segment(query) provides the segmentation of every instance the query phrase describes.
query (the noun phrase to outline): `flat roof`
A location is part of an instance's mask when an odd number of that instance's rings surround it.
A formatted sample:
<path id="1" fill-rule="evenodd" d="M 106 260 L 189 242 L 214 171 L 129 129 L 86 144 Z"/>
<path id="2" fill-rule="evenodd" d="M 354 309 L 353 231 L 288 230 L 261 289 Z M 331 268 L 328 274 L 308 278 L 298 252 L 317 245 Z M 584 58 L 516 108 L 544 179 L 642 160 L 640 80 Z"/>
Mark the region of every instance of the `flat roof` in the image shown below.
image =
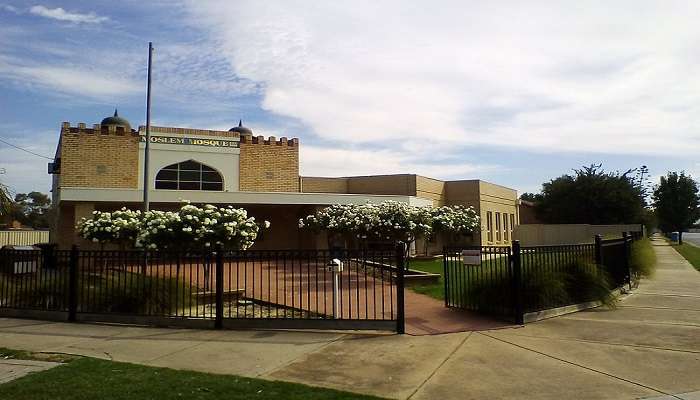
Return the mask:
<path id="1" fill-rule="evenodd" d="M 155 203 L 177 203 L 187 200 L 197 203 L 242 204 L 270 204 L 319 205 L 342 204 L 363 204 L 367 202 L 378 203 L 390 200 L 417 206 L 428 206 L 433 204 L 431 200 L 414 196 L 396 195 L 350 194 L 322 193 L 284 192 L 253 192 L 197 191 L 151 190 L 149 194 L 149 200 Z M 60 201 L 91 202 L 143 202 L 143 191 L 139 189 L 115 188 L 85 188 L 63 187 L 58 189 Z"/>

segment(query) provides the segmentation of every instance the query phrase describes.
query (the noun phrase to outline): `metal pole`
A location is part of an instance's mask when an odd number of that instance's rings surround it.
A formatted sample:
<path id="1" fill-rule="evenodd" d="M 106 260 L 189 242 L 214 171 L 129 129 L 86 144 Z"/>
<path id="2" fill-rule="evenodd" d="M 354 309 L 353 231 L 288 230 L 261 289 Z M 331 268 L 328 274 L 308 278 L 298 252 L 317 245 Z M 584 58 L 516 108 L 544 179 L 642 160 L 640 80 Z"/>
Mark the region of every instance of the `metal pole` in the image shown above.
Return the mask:
<path id="1" fill-rule="evenodd" d="M 333 318 L 338 320 L 340 307 L 339 302 L 339 272 L 337 268 L 333 265 Z"/>
<path id="2" fill-rule="evenodd" d="M 68 321 L 72 322 L 76 321 L 77 308 L 78 298 L 77 287 L 79 255 L 79 251 L 77 246 L 73 245 L 70 252 L 69 265 L 69 282 Z"/>
<path id="3" fill-rule="evenodd" d="M 443 270 L 444 296 L 444 306 L 449 308 L 450 302 L 450 298 L 449 293 L 450 293 L 448 284 L 450 277 L 449 275 L 447 246 L 443 246 Z"/>
<path id="4" fill-rule="evenodd" d="M 623 241 L 624 259 L 624 269 L 626 281 L 628 285 L 629 290 L 632 290 L 632 276 L 630 262 L 631 248 L 631 244 L 632 238 L 627 232 L 623 232 L 622 234 L 624 242 Z"/>
<path id="5" fill-rule="evenodd" d="M 149 42 L 148 66 L 147 79 L 147 93 L 146 116 L 146 136 L 144 158 L 143 200 L 143 211 L 149 211 L 149 189 L 150 185 L 149 172 L 150 124 L 151 104 L 151 82 L 152 60 L 153 49 L 152 42 Z"/>
<path id="6" fill-rule="evenodd" d="M 521 249 L 520 240 L 513 240 L 511 250 L 511 259 L 513 276 L 512 283 L 513 306 L 514 318 L 515 323 L 519 325 L 524 325 L 524 309 L 522 287 L 522 270 Z"/>
<path id="7" fill-rule="evenodd" d="M 404 280 L 405 264 L 405 243 L 399 243 L 396 247 L 396 267 L 397 275 L 396 279 L 397 301 L 397 334 L 405 334 L 405 309 L 404 288 L 405 284 Z"/>
<path id="8" fill-rule="evenodd" d="M 215 290 L 216 306 L 215 329 L 223 329 L 223 319 L 224 309 L 223 302 L 224 280 L 223 251 L 223 246 L 219 245 L 216 251 Z"/>

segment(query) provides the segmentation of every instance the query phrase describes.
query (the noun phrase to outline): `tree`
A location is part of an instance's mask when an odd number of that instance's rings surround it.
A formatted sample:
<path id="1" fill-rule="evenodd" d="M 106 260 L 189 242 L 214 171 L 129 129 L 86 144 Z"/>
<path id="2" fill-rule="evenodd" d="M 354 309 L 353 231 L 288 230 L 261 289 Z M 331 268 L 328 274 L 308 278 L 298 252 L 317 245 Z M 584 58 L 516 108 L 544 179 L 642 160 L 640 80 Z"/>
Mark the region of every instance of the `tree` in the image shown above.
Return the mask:
<path id="1" fill-rule="evenodd" d="M 3 218 L 10 214 L 12 210 L 13 202 L 10 193 L 9 189 L 5 184 L 0 183 L 0 218 Z"/>
<path id="2" fill-rule="evenodd" d="M 564 175 L 542 185 L 542 194 L 532 197 L 536 204 L 536 211 L 538 218 L 546 223 L 571 224 L 604 224 L 641 223 L 645 214 L 645 199 L 643 181 L 644 177 L 630 176 L 638 169 L 631 169 L 624 173 L 614 172 L 606 172 L 602 169 L 600 164 L 594 164 L 574 170 L 574 175 Z"/>
<path id="3" fill-rule="evenodd" d="M 542 196 L 541 194 L 538 194 L 526 192 L 520 196 L 520 199 L 534 203 L 538 203 L 541 200 Z"/>
<path id="4" fill-rule="evenodd" d="M 29 193 L 18 193 L 15 197 L 13 205 L 10 214 L 11 218 L 16 220 L 25 225 L 37 228 L 45 228 L 49 226 L 49 218 L 51 210 L 51 201 L 48 195 L 37 191 L 33 191 Z"/>
<path id="5" fill-rule="evenodd" d="M 666 177 L 661 177 L 660 182 L 655 188 L 653 195 L 653 199 L 656 217 L 658 221 L 659 227 L 663 232 L 678 231 L 679 235 L 679 244 L 682 244 L 682 232 L 692 226 L 700 217 L 700 197 L 698 193 L 698 186 L 691 176 L 687 175 L 683 172 L 679 173 L 675 172 L 669 172 Z"/>

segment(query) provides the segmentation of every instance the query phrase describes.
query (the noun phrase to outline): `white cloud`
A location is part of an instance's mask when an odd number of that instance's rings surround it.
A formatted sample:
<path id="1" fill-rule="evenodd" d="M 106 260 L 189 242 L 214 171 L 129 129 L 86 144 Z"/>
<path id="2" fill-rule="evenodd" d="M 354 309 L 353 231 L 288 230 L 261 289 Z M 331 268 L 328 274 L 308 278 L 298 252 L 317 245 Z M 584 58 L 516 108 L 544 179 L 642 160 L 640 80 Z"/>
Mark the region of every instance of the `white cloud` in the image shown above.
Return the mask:
<path id="1" fill-rule="evenodd" d="M 0 143 L 0 169 L 4 169 L 4 173 L 0 175 L 0 182 L 9 186 L 13 193 L 26 193 L 34 190 L 45 192 L 50 187 L 51 175 L 47 175 L 47 164 L 49 160 L 25 153 Z M 49 157 L 53 156 L 55 152 L 58 136 L 57 132 L 23 132 L 15 127 L 0 124 L 0 135 L 13 144 L 42 155 Z M 13 136 L 8 136 L 9 132 L 13 132 Z"/>
<path id="2" fill-rule="evenodd" d="M 390 174 L 417 174 L 440 179 L 463 179 L 471 177 L 475 178 L 477 174 L 487 171 L 494 171 L 500 168 L 495 166 L 474 164 L 461 162 L 445 164 L 415 159 L 413 155 L 403 152 L 387 150 L 347 149 L 302 145 L 300 149 L 300 173 L 304 176 L 324 176 L 328 177 L 339 176 Z"/>
<path id="3" fill-rule="evenodd" d="M 76 66 L 60 66 L 45 64 L 29 65 L 28 60 L 19 60 L 9 57 L 0 57 L 0 79 L 6 79 L 21 85 L 31 87 L 47 88 L 62 94 L 70 94 L 93 99 L 111 100 L 143 91 L 142 87 L 129 77 L 110 70 L 100 69 L 93 70 L 80 65 Z"/>
<path id="4" fill-rule="evenodd" d="M 97 24 L 108 21 L 109 17 L 99 16 L 93 12 L 87 13 L 68 12 L 60 7 L 51 9 L 41 5 L 37 5 L 31 7 L 28 11 L 32 14 L 51 19 L 75 23 L 80 23 Z"/>
<path id="5" fill-rule="evenodd" d="M 633 0 L 610 3 L 453 1 L 437 3 L 403 1 L 303 2 L 218 1 L 204 2 L 190 0 L 186 2 L 192 25 L 204 29 L 238 76 L 260 83 L 264 89 L 263 108 L 280 115 L 297 117 L 324 139 L 349 142 L 416 141 L 429 140 L 451 146 L 458 144 L 519 147 L 539 151 L 584 151 L 633 154 L 689 155 L 700 151 L 698 116 L 700 112 L 700 52 L 700 26 L 695 19 L 700 2 L 658 3 Z"/>
<path id="6" fill-rule="evenodd" d="M 0 9 L 17 14 L 20 14 L 21 12 L 20 10 L 15 7 L 11 5 L 0 5 Z"/>

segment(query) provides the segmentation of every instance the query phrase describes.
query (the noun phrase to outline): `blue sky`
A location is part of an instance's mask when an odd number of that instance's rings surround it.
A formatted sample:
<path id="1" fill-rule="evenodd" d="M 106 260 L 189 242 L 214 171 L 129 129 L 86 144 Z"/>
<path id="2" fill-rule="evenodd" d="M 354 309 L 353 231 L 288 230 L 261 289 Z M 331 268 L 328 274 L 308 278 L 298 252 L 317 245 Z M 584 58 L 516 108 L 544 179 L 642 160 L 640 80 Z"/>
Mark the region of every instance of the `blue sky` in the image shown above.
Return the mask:
<path id="1" fill-rule="evenodd" d="M 301 172 L 305 175 L 332 176 L 391 173 L 416 173 L 443 179 L 483 179 L 525 191 L 537 191 L 543 182 L 586 164 L 602 162 L 606 169 L 623 170 L 647 164 L 654 179 L 669 170 L 684 170 L 698 176 L 700 96 L 700 3 L 690 1 L 542 2 L 442 2 L 386 1 L 320 2 L 308 1 L 50 1 L 0 1 L 0 138 L 49 157 L 54 153 L 61 121 L 97 123 L 115 108 L 135 126 L 144 124 L 147 42 L 152 40 L 156 49 L 154 64 L 153 124 L 227 130 L 241 119 L 258 134 L 301 138 Z M 50 190 L 45 160 L 0 144 L 0 180 L 17 192 Z"/>

